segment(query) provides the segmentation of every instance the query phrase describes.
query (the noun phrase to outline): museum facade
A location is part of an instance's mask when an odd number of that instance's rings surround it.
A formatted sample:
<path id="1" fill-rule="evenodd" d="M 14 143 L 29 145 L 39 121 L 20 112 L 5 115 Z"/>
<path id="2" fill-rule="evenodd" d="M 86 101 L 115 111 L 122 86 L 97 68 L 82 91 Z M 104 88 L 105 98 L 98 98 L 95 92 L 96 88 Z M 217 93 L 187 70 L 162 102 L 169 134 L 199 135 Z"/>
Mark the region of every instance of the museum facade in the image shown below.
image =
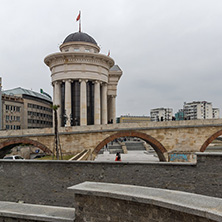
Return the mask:
<path id="1" fill-rule="evenodd" d="M 47 56 L 44 61 L 47 66 L 49 66 L 51 73 L 51 79 L 53 87 L 53 105 L 59 105 L 58 114 L 58 126 L 93 125 L 112 123 L 116 123 L 116 107 L 117 85 L 122 73 L 121 69 L 119 67 L 109 55 L 100 54 L 100 48 L 92 37 L 85 33 L 81 32 L 76 32 L 67 36 L 60 47 L 60 52 L 54 53 Z"/>

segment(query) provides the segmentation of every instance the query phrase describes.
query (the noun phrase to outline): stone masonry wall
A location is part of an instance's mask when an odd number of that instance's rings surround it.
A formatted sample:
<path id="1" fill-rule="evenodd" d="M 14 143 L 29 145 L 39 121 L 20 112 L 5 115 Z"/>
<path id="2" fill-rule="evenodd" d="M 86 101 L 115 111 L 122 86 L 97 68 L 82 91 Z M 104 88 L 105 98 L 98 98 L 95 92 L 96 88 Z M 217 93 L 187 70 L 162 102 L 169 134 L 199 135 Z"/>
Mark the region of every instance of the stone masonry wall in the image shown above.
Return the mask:
<path id="1" fill-rule="evenodd" d="M 45 161 L 8 161 L 4 160 L 0 161 L 0 201 L 11 201 L 15 202 L 20 201 L 27 203 L 74 207 L 74 203 L 73 199 L 75 195 L 66 188 L 86 181 L 104 182 L 124 184 L 128 184 L 151 187 L 184 191 L 222 198 L 222 173 L 221 169 L 222 163 L 222 154 L 214 154 L 208 155 L 204 153 L 198 155 L 197 164 L 181 163 L 151 163 L 97 162 Z"/>
<path id="2" fill-rule="evenodd" d="M 106 197 L 90 196 L 86 195 L 76 194 L 76 207 L 75 205 L 76 213 L 76 217 L 75 222 L 80 222 L 84 221 L 93 222 L 102 222 L 106 221 L 119 222 L 133 222 L 137 221 L 144 222 L 173 222 L 188 222 L 186 221 L 197 222 L 199 221 L 204 222 L 212 222 L 215 220 L 212 220 L 198 216 L 166 208 L 148 204 L 124 200 L 108 198 Z"/>
<path id="3" fill-rule="evenodd" d="M 205 151 L 206 147 L 215 139 L 222 134 L 222 119 L 214 119 L 208 120 L 173 121 L 126 123 L 99 125 L 64 127 L 59 128 L 60 142 L 63 153 L 74 154 L 83 150 L 84 149 L 90 149 L 95 156 L 103 146 L 108 142 L 110 142 L 116 138 L 129 136 L 141 138 L 153 147 L 157 153 L 161 154 L 168 158 L 167 152 L 176 153 Z M 48 149 L 53 150 L 53 145 L 54 139 L 53 128 L 45 128 L 41 129 L 8 130 L 1 130 L 0 141 L 0 150 L 5 147 L 12 148 L 11 145 L 20 144 L 33 144 L 42 149 Z"/>

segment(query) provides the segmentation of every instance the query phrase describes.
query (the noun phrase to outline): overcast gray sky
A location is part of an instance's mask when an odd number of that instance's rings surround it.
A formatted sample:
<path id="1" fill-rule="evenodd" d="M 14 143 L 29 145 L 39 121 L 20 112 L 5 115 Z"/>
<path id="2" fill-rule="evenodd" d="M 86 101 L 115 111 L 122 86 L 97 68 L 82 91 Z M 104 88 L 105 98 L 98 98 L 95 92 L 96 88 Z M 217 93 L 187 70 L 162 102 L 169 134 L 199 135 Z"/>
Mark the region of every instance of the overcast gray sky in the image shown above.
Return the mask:
<path id="1" fill-rule="evenodd" d="M 101 48 L 101 53 L 107 54 L 110 49 L 111 56 L 124 72 L 118 86 L 117 109 L 117 115 L 149 115 L 152 108 L 164 107 L 171 108 L 176 112 L 185 102 L 205 100 L 213 103 L 213 107 L 218 107 L 222 110 L 221 96 L 222 86 L 222 0 L 110 0 L 5 0 L 1 0 L 0 15 L 0 75 L 3 79 L 3 89 L 9 89 L 17 87 L 21 87 L 39 92 L 40 88 L 52 95 L 52 89 L 49 68 L 42 62 L 46 56 L 59 50 L 59 46 L 68 34 L 78 31 L 78 24 L 75 20 L 80 9 L 82 13 L 82 31 L 87 33 L 93 37 Z"/>

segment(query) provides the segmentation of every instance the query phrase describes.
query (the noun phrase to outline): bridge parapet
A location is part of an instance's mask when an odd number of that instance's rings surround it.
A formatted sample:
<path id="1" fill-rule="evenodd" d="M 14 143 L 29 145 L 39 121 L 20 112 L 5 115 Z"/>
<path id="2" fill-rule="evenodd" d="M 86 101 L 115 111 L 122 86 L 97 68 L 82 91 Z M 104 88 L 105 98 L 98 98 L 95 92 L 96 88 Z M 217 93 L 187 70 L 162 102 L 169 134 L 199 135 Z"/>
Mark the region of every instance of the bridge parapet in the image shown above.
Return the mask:
<path id="1" fill-rule="evenodd" d="M 116 131 L 129 130 L 142 130 L 142 129 L 146 130 L 171 129 L 188 128 L 211 127 L 221 127 L 222 130 L 222 119 L 213 119 L 205 120 L 207 119 L 203 120 L 197 120 L 175 121 L 150 122 L 128 123 L 109 124 L 101 125 L 94 125 L 82 126 L 64 127 L 60 127 L 59 129 L 59 133 L 62 134 L 66 134 L 90 132 L 113 131 L 118 132 Z M 6 138 L 20 136 L 44 135 L 51 135 L 55 132 L 53 132 L 53 128 L 42 128 L 40 129 L 33 129 L 11 130 L 1 130 L 0 133 L 0 138 Z"/>

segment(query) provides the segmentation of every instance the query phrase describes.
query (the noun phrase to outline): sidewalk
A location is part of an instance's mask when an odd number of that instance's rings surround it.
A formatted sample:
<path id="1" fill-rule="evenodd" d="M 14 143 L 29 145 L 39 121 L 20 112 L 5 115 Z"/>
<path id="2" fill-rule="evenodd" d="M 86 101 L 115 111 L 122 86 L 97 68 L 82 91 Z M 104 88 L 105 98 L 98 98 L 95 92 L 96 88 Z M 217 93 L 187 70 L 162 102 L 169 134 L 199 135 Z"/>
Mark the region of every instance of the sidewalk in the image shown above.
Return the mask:
<path id="1" fill-rule="evenodd" d="M 128 151 L 128 153 L 126 154 L 121 154 L 122 163 L 123 162 L 159 162 L 159 158 L 157 157 L 155 152 L 153 153 L 147 153 L 147 151 Z M 109 152 L 105 150 L 103 154 L 99 154 L 96 158 L 95 161 L 115 161 L 115 158 L 116 154 L 109 154 Z"/>

